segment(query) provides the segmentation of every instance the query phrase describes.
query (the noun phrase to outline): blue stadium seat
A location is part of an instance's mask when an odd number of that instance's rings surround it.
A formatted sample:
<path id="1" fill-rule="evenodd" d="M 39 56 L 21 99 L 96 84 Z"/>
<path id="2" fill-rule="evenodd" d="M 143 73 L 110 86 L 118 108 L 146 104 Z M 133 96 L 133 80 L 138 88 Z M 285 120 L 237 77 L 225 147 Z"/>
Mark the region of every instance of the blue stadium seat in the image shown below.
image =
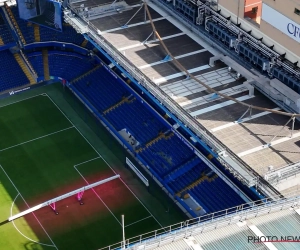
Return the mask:
<path id="1" fill-rule="evenodd" d="M 70 81 L 79 76 L 87 72 L 95 67 L 94 60 L 90 59 L 76 53 L 69 52 L 55 51 L 48 51 L 48 60 L 50 76 L 54 76 L 63 78 Z M 34 52 L 27 55 L 28 58 L 32 65 L 35 69 L 39 77 L 40 76 L 44 76 L 44 71 L 43 60 L 41 52 Z"/>
<path id="2" fill-rule="evenodd" d="M 23 72 L 13 55 L 9 50 L 3 50 L 5 51 L 0 51 L 0 61 L 6 63 L 1 63 L 0 72 L 0 92 L 10 89 L 22 86 L 29 83 L 29 81 L 25 74 Z"/>
<path id="3" fill-rule="evenodd" d="M 2 39 L 4 43 L 4 44 L 8 44 L 9 43 L 14 42 L 14 39 L 8 26 L 5 21 L 5 20 L 1 12 L 0 13 L 0 36 Z"/>
<path id="4" fill-rule="evenodd" d="M 206 180 L 202 182 L 191 190 L 189 191 L 192 196 L 200 203 L 198 204 L 204 204 L 208 208 L 208 212 L 214 212 L 237 206 L 245 203 L 245 201 L 231 188 L 219 177 L 210 182 Z"/>
<path id="5" fill-rule="evenodd" d="M 108 72 L 103 68 L 101 67 L 96 70 L 92 72 L 88 75 L 76 81 L 73 85 L 87 98 L 88 98 L 93 105 L 98 111 L 102 112 L 120 101 L 121 101 L 122 97 L 128 97 L 130 94 L 126 89 L 116 82 L 115 78 Z"/>
<path id="6" fill-rule="evenodd" d="M 11 9 L 14 16 L 22 33 L 27 44 L 33 43 L 34 41 L 34 37 L 33 26 L 30 26 L 27 21 L 24 20 L 19 17 L 18 7 L 13 7 L 12 5 Z"/>
<path id="7" fill-rule="evenodd" d="M 39 26 L 40 37 L 40 41 L 42 42 L 51 41 L 56 41 L 68 43 L 72 43 L 77 45 L 81 45 L 84 41 L 84 37 L 79 33 L 77 33 L 75 29 L 71 26 L 65 23 L 63 23 L 63 32 L 62 32 L 47 28 L 48 27 Z M 28 21 L 23 20 L 19 17 L 18 8 L 16 7 L 11 7 L 11 9 L 18 24 L 26 42 L 28 44 L 35 42 L 34 35 L 34 30 L 33 25 L 30 25 Z M 94 47 L 90 44 L 88 44 L 86 48 L 91 49 Z"/>
<path id="8" fill-rule="evenodd" d="M 176 136 L 171 134 L 171 136 L 167 139 L 162 139 L 155 143 L 151 147 L 143 149 L 140 154 L 142 158 L 147 158 L 152 160 L 148 164 L 158 172 L 162 175 L 159 177 L 162 177 L 167 173 L 174 170 L 181 165 L 187 161 L 194 157 L 194 153 Z"/>

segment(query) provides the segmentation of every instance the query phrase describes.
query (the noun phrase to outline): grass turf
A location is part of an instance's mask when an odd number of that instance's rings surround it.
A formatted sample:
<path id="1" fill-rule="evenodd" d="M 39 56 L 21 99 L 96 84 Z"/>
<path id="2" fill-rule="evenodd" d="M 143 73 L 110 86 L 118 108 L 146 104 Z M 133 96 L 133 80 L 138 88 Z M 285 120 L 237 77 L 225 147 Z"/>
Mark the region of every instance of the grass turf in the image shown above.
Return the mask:
<path id="1" fill-rule="evenodd" d="M 35 213 L 37 220 L 31 213 L 12 223 L 5 223 L 6 219 L 10 216 L 11 210 L 15 213 L 27 209 L 25 202 L 32 206 L 93 182 L 115 174 L 72 124 L 64 116 L 45 94 L 9 105 L 0 108 L 0 163 L 3 169 L 0 169 L 0 235 L 5 237 L 0 237 L 0 249 L 50 249 L 54 242 L 58 249 L 96 249 L 121 240 L 120 216 L 125 213 L 126 236 L 130 237 L 161 227 L 149 212 L 124 184 L 121 180 L 116 180 L 85 192 L 84 197 L 84 205 L 80 206 L 73 196 L 57 203 L 57 209 L 61 214 L 56 217 L 49 207 L 42 208 Z M 78 165 L 91 159 L 95 160 Z"/>

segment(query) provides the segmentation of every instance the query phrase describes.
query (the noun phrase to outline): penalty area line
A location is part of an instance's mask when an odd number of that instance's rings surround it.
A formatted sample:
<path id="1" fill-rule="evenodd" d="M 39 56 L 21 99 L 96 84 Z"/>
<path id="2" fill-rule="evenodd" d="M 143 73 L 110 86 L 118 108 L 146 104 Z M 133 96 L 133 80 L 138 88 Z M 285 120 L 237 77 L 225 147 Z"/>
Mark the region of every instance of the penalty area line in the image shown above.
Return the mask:
<path id="1" fill-rule="evenodd" d="M 93 161 L 98 159 L 102 159 L 101 158 L 99 155 L 98 157 L 85 161 L 75 165 L 73 166 L 76 167 L 83 164 Z"/>
<path id="2" fill-rule="evenodd" d="M 9 149 L 26 144 L 30 142 L 34 141 L 50 136 L 64 131 L 74 128 L 74 126 L 69 127 L 64 129 L 61 129 L 61 130 L 50 133 L 43 136 L 38 137 L 24 142 L 8 147 L 0 150 L 0 152 L 2 152 Z"/>
<path id="3" fill-rule="evenodd" d="M 144 218 L 136 221 L 127 225 L 124 226 L 127 227 L 128 227 L 135 224 L 140 222 L 149 218 L 153 218 L 153 216 L 151 215 L 149 216 Z"/>
<path id="4" fill-rule="evenodd" d="M 91 189 L 95 194 L 98 198 L 109 211 L 121 226 L 123 225 L 121 223 L 118 219 L 106 204 L 99 195 L 94 189 L 95 188 L 91 188 Z M 78 173 L 87 184 L 90 185 L 90 184 L 77 168 L 76 166 L 83 164 L 84 163 L 79 163 L 81 164 L 74 165 L 74 167 L 75 169 Z M 93 159 L 89 161 L 95 160 Z M 88 160 L 87 162 L 89 162 Z"/>
<path id="5" fill-rule="evenodd" d="M 18 103 L 24 101 L 34 98 L 41 96 L 45 96 L 45 93 L 40 93 L 42 94 L 39 94 L 32 96 L 22 99 L 9 103 L 5 104 L 0 106 L 0 109 L 4 107 Z"/>
<path id="6" fill-rule="evenodd" d="M 17 192 L 20 196 L 28 208 L 29 210 L 30 208 L 30 206 L 29 205 L 24 198 L 14 183 L 10 178 L 0 163 L 0 167 L 11 183 L 14 187 Z M 57 246 L 55 244 L 52 239 L 43 226 L 34 213 L 33 211 L 32 213 L 38 223 L 46 234 L 52 243 L 54 248 L 55 247 L 58 250 Z"/>

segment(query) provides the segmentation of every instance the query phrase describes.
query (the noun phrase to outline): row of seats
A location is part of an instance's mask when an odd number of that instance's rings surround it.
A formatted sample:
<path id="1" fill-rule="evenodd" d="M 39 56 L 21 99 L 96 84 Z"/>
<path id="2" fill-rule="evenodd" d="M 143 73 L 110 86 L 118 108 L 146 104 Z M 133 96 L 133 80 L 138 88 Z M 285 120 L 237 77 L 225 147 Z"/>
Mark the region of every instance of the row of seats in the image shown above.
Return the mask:
<path id="1" fill-rule="evenodd" d="M 192 169 L 196 166 L 201 163 L 201 162 L 200 158 L 196 156 L 184 164 L 182 165 L 178 168 L 174 170 L 169 173 L 167 173 L 164 179 L 165 183 L 169 183 L 168 182 L 177 178 L 183 175 L 187 172 Z"/>
<path id="2" fill-rule="evenodd" d="M 3 50 L 5 51 L 0 51 L 0 61 L 6 63 L 1 63 L 0 72 L 0 92 L 10 89 L 22 86 L 22 85 L 30 83 L 28 79 L 20 67 L 13 55 L 9 50 Z"/>
<path id="3" fill-rule="evenodd" d="M 153 114 L 145 108 L 141 102 L 135 99 L 129 102 L 126 102 L 110 112 L 105 115 L 106 119 L 109 120 L 118 131 L 124 128 L 127 128 L 135 138 L 143 145 L 150 141 L 154 138 L 158 136 L 160 132 L 163 132 L 167 130 L 167 128 L 155 118 Z"/>
<path id="4" fill-rule="evenodd" d="M 84 96 L 88 97 L 89 100 L 97 110 L 101 112 L 101 113 L 110 107 L 122 100 L 122 98 L 131 95 L 125 88 L 120 85 L 116 83 L 115 79 L 104 67 L 100 67 L 89 74 L 73 83 L 73 84 Z"/>
<path id="5" fill-rule="evenodd" d="M 165 177 L 170 188 L 176 193 L 184 189 L 199 179 L 206 173 L 212 173 L 211 169 L 203 162 L 176 136 L 166 133 L 166 135 L 148 147 L 145 147 L 138 153 L 147 163 L 161 178 Z M 135 99 L 130 98 L 105 115 L 106 119 L 118 130 L 125 128 L 129 130 L 142 145 L 158 136 L 159 131 L 166 131 L 166 128 L 144 107 L 142 103 Z M 121 101 L 126 96 L 129 94 L 122 85 L 118 84 L 105 69 L 101 68 L 86 77 L 74 83 L 74 85 L 98 110 L 102 112 L 110 106 Z M 244 202 L 222 179 L 218 178 L 209 182 L 205 179 L 189 191 L 201 205 L 205 203 L 207 212 L 212 212 L 220 210 L 244 203 Z"/>
<path id="6" fill-rule="evenodd" d="M 14 6 L 16 7 L 11 6 L 10 8 L 14 16 L 22 34 L 27 44 L 35 42 L 34 41 L 34 33 L 33 26 L 29 26 L 27 21 L 24 20 L 19 17 L 18 8 L 18 7 Z"/>
<path id="7" fill-rule="evenodd" d="M 168 184 L 170 188 L 175 192 L 173 193 L 177 193 L 181 191 L 196 181 L 202 176 L 206 173 L 210 171 L 210 169 L 202 162 L 201 162 L 191 169 L 184 174 L 176 178 L 171 180 Z"/>
<path id="8" fill-rule="evenodd" d="M 174 170 L 180 166 L 187 161 L 194 157 L 194 153 L 179 139 L 174 135 L 166 139 L 162 139 L 151 145 L 150 147 L 146 148 L 139 153 L 142 158 L 148 159 L 148 163 L 160 176 L 162 178 L 169 172 Z"/>
<path id="9" fill-rule="evenodd" d="M 47 28 L 48 27 L 39 26 L 40 40 L 42 42 L 52 41 L 56 41 L 68 43 L 72 43 L 81 46 L 84 40 L 85 40 L 83 36 L 79 33 L 77 33 L 75 29 L 71 26 L 69 24 L 63 23 L 63 32 Z M 18 8 L 16 7 L 11 7 L 11 9 L 16 20 L 27 44 L 33 43 L 35 42 L 34 33 L 34 26 L 32 25 L 27 21 L 23 20 L 19 17 Z M 95 47 L 89 42 L 84 46 L 88 49 L 92 49 Z"/>
<path id="10" fill-rule="evenodd" d="M 86 58 L 75 53 L 67 52 L 53 51 L 48 53 L 48 60 L 49 70 L 50 76 L 54 76 L 61 77 L 70 81 L 92 69 L 95 65 L 93 61 Z M 37 53 L 28 54 L 27 57 L 39 76 L 44 76 L 44 71 L 43 58 L 41 52 L 35 52 Z"/>
<path id="11" fill-rule="evenodd" d="M 6 23 L 2 13 L 0 11 L 0 37 L 4 43 L 4 44 L 8 44 L 9 43 L 14 42 L 14 38 L 13 38 L 9 28 Z"/>
<path id="12" fill-rule="evenodd" d="M 42 26 L 39 27 L 40 31 L 40 36 L 41 42 L 50 41 L 58 41 L 62 42 L 71 43 L 78 45 L 80 45 L 83 43 L 84 39 L 84 38 L 81 34 L 76 32 L 76 31 L 72 26 L 68 25 L 64 24 L 66 25 L 63 25 L 63 32 L 53 30 L 46 27 L 42 27 Z"/>
<path id="13" fill-rule="evenodd" d="M 139 101 L 132 97 L 128 98 L 130 96 L 130 92 L 123 86 L 116 81 L 115 77 L 110 74 L 103 66 L 85 77 L 74 82 L 74 86 L 86 97 L 87 97 L 96 109 L 102 113 L 106 110 L 105 114 L 105 118 L 114 126 L 117 131 L 119 131 L 125 128 L 131 132 L 131 133 L 140 144 L 144 144 L 157 137 L 159 133 L 167 130 L 167 128 L 155 118 L 153 114 L 142 105 Z M 113 107 L 118 103 L 121 103 L 117 107 Z"/>
<path id="14" fill-rule="evenodd" d="M 243 199 L 219 177 L 209 182 L 206 180 L 202 182 L 189 191 L 193 198 L 194 198 L 198 201 L 200 205 L 204 204 L 206 212 L 214 212 L 237 206 L 245 203 Z"/>

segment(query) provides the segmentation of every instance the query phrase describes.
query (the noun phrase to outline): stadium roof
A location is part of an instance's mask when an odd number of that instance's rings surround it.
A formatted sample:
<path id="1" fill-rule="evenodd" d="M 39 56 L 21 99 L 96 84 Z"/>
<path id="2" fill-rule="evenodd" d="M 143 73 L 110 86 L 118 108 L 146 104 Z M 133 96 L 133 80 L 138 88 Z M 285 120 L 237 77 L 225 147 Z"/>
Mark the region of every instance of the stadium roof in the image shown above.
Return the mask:
<path id="1" fill-rule="evenodd" d="M 127 249 L 140 249 L 183 250 L 191 249 L 200 250 L 238 249 L 255 249 L 259 250 L 264 249 L 300 249 L 299 235 L 300 229 L 300 211 L 299 207 L 300 197 L 296 197 L 288 200 L 283 200 L 270 204 L 266 204 L 261 207 L 244 211 L 202 223 L 170 232 L 163 235 L 159 235 L 155 239 L 143 241 L 137 244 L 133 244 Z"/>

